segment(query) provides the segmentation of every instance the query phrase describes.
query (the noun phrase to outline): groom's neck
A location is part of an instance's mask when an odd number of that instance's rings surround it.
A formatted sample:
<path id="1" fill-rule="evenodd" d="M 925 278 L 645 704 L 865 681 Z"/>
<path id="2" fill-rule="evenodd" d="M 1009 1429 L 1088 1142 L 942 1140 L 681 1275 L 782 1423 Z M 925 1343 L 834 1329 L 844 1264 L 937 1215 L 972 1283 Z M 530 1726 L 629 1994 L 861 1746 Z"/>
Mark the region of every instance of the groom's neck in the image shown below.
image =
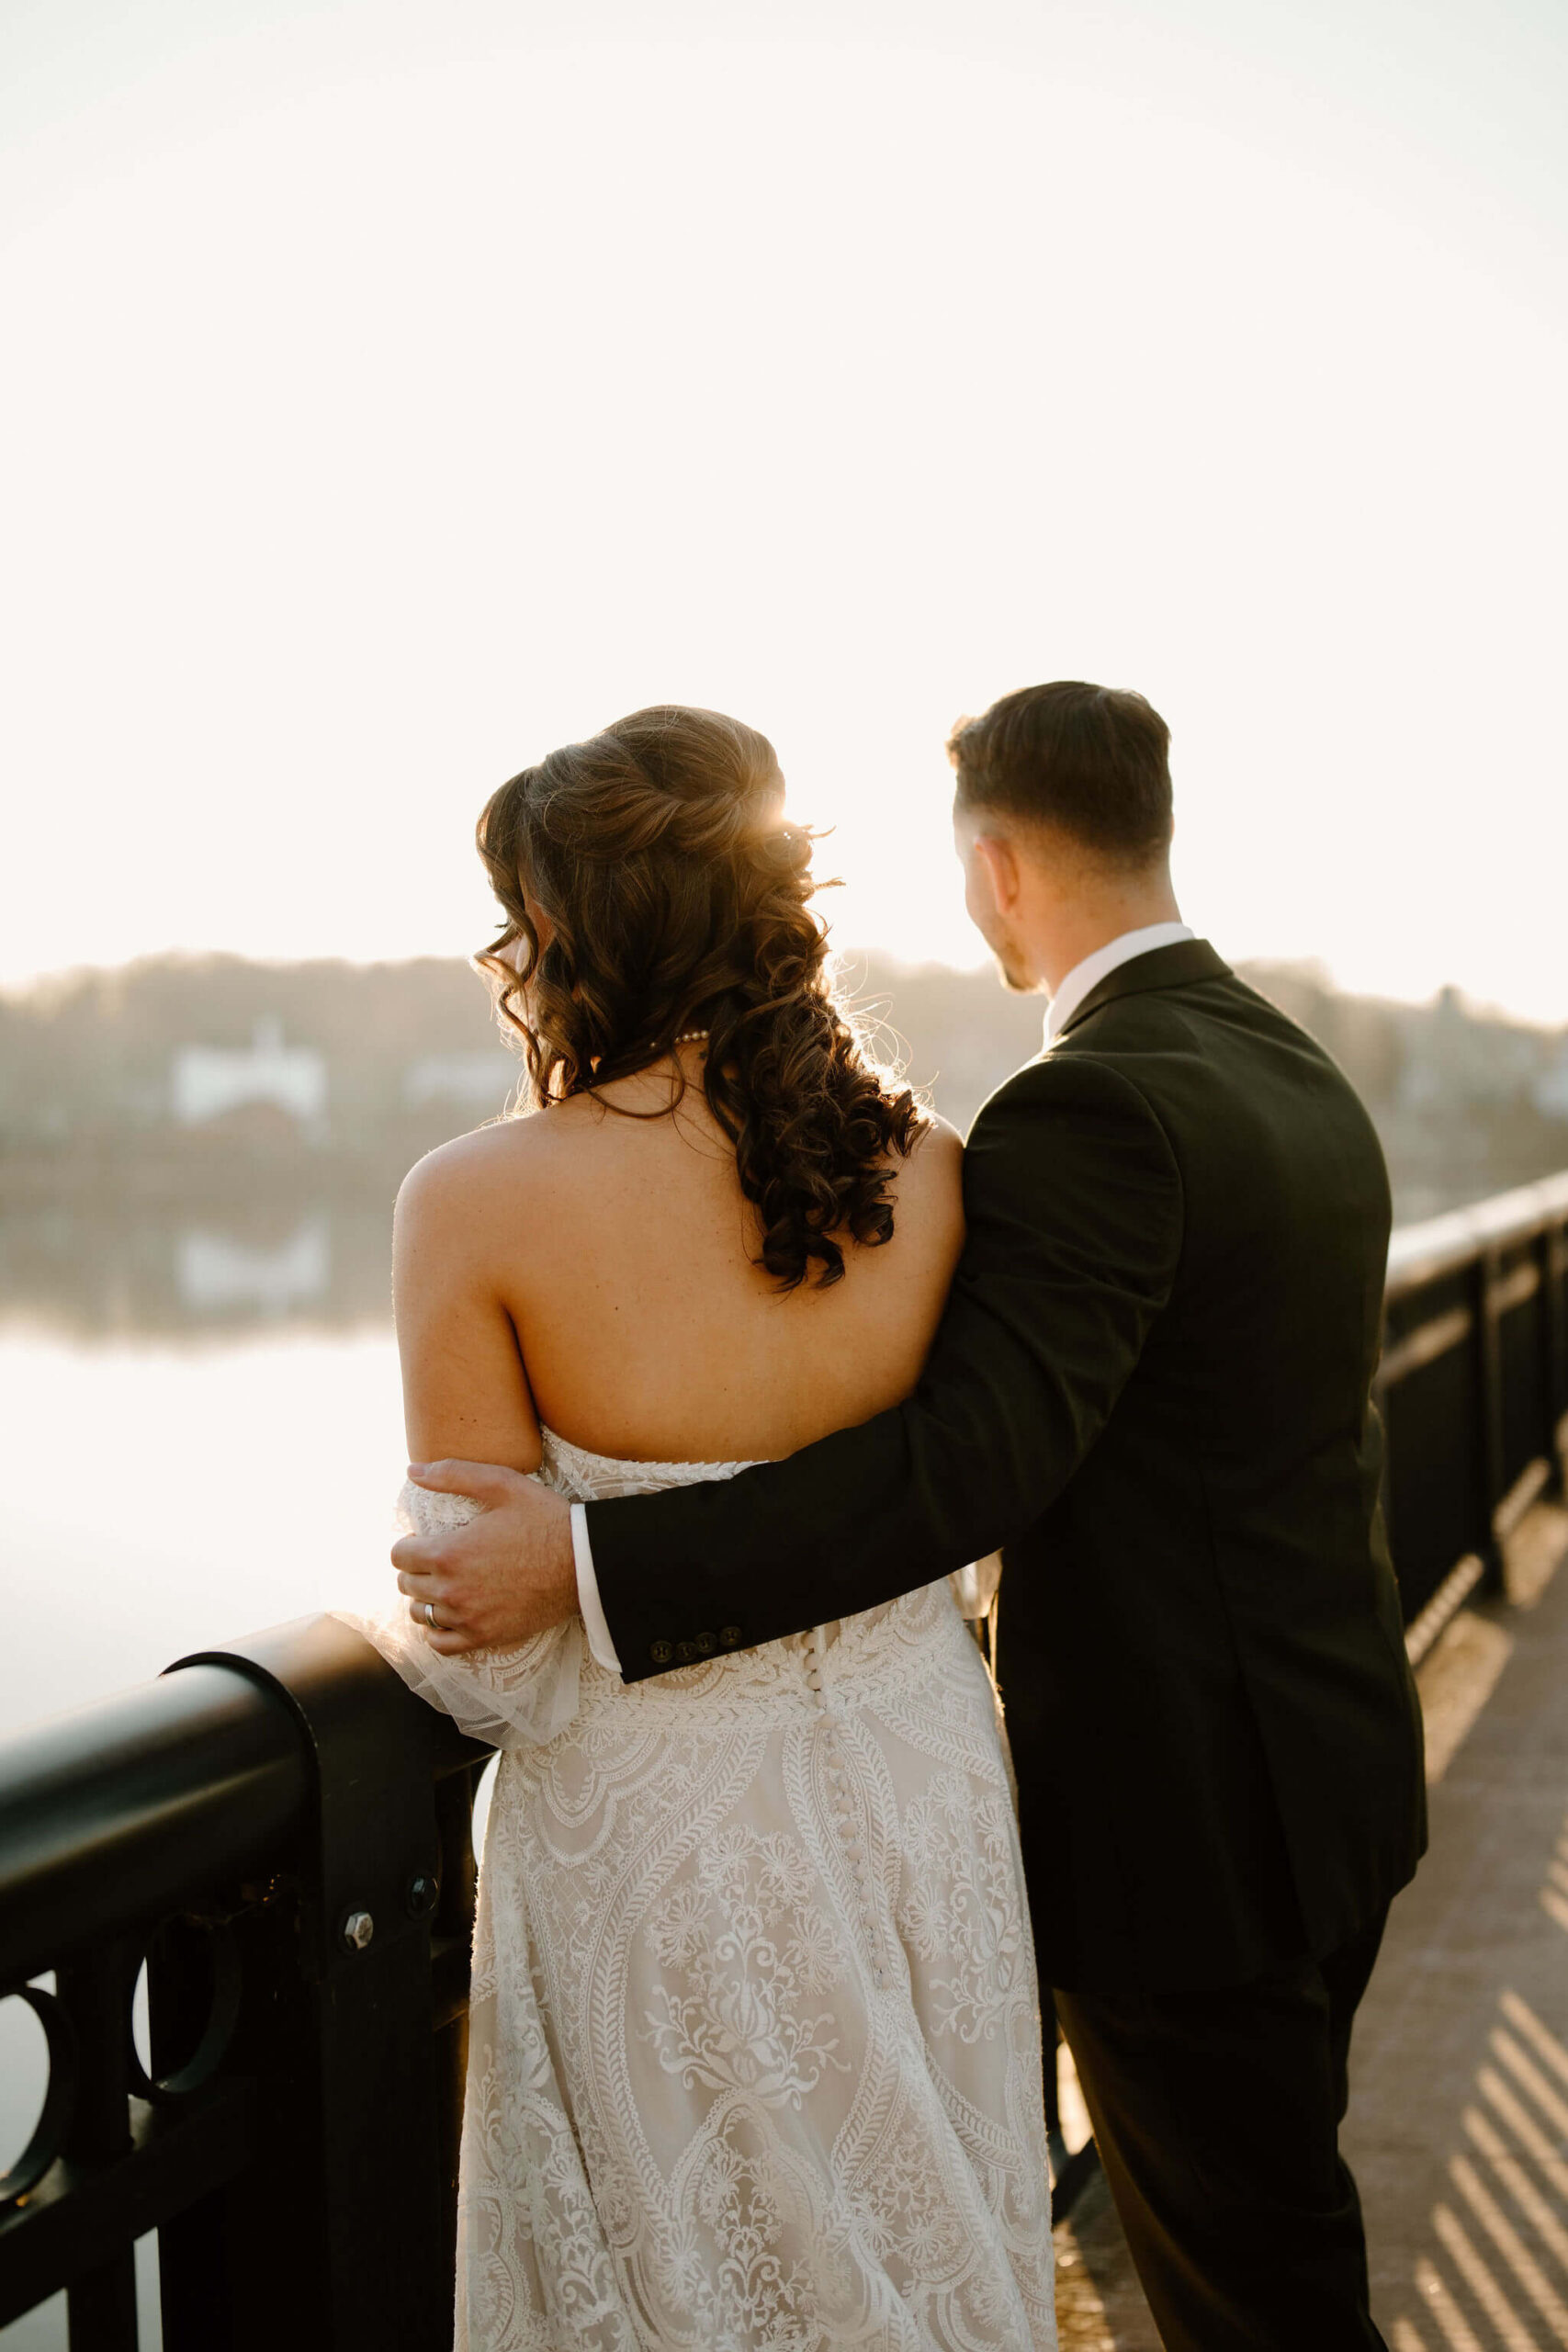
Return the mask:
<path id="1" fill-rule="evenodd" d="M 1067 975 L 1084 959 L 1128 932 L 1182 920 L 1167 865 L 1143 873 L 1078 875 L 1056 888 L 1043 888 L 1036 902 L 1033 943 L 1040 980 L 1047 994 L 1055 994 Z"/>

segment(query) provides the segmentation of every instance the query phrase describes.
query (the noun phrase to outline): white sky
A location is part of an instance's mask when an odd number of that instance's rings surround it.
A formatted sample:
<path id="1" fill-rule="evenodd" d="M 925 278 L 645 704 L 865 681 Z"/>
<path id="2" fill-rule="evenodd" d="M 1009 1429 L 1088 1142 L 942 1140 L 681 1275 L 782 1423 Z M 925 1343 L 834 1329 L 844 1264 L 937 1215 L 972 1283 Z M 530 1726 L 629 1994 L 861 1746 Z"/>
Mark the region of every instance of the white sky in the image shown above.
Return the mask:
<path id="1" fill-rule="evenodd" d="M 1568 780 L 1563 745 L 1568 15 L 1555 0 L 806 1 L 798 6 L 255 0 L 10 0 L 0 19 L 0 424 L 5 822 L 0 979 L 170 946 L 359 956 L 468 950 L 487 917 L 469 829 L 490 787 L 545 749 L 653 698 L 727 707 L 773 736 L 800 815 L 834 822 L 840 942 L 974 961 L 947 839 L 947 722 L 1022 682 L 1070 674 L 1141 686 L 1173 725 L 1183 903 L 1228 953 L 1323 957 L 1346 985 L 1419 997 L 1445 980 L 1535 1017 L 1568 1022 Z"/>

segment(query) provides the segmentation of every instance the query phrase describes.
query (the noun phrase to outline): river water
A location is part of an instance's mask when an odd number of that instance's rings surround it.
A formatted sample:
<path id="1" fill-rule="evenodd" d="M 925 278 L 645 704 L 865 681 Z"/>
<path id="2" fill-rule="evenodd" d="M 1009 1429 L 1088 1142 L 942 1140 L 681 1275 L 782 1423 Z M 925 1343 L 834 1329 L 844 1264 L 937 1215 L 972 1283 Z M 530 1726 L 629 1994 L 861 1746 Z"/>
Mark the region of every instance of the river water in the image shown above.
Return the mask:
<path id="1" fill-rule="evenodd" d="M 0 1256 L 0 1541 L 5 1618 L 0 1650 L 0 1736 L 155 1674 L 180 1655 L 326 1607 L 377 1608 L 391 1589 L 392 1508 L 405 1462 L 396 1352 L 387 1306 L 387 1213 L 321 1201 L 259 1234 L 215 1205 L 117 1226 L 112 1248 L 89 1210 L 54 1218 L 46 1234 L 12 1218 Z M 13 2160 L 30 2132 L 43 2086 L 42 2036 L 15 2002 L 0 2004 L 0 2171 Z M 63 2298 L 0 2331 L 3 2352 L 65 2352 Z M 150 2240 L 140 2249 L 143 2346 L 157 2346 L 155 2253 Z"/>
<path id="2" fill-rule="evenodd" d="M 73 1343 L 50 1333 L 0 1326 L 0 1420 L 8 1466 L 0 1498 L 6 1621 L 0 1657 L 0 1729 L 5 1731 L 157 1672 L 177 1656 L 316 1609 L 374 1605 L 389 1590 L 392 1503 L 405 1464 L 396 1358 L 390 1329 L 341 1332 L 275 1328 L 250 1338 Z"/>

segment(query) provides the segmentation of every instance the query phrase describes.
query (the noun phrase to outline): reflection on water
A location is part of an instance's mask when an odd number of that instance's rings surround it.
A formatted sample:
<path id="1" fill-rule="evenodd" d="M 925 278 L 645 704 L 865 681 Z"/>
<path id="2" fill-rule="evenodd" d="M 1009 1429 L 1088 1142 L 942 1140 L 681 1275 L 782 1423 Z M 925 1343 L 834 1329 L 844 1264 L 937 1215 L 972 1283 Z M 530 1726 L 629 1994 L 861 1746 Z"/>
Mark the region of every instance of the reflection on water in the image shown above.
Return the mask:
<path id="1" fill-rule="evenodd" d="M 248 1200 L 220 1197 L 131 1205 L 95 1195 L 68 1205 L 13 1207 L 0 1216 L 0 1558 L 4 1565 L 7 1637 L 0 1648 L 0 1736 L 157 1673 L 181 1654 L 326 1607 L 379 1608 L 390 1590 L 391 1509 L 404 1461 L 399 1377 L 389 1320 L 390 1185 L 383 1194 Z M 27 2010 L 0 2003 L 0 2170 L 18 2152 L 36 2116 L 43 2082 L 41 2038 Z M 0 2331 L 2 2352 L 64 2352 L 62 2297 Z M 138 2248 L 142 2343 L 157 2346 L 155 2246 Z"/>
<path id="2" fill-rule="evenodd" d="M 0 1488 L 0 1547 L 6 1572 L 7 1639 L 0 1648 L 0 1733 L 158 1671 L 182 1652 L 323 1607 L 376 1605 L 388 1589 L 391 1505 L 404 1465 L 400 1399 L 389 1314 L 390 1188 L 383 1194 L 253 1200 L 212 1197 L 134 1206 L 93 1195 L 66 1204 L 14 1208 L 0 1217 L 0 1420 L 6 1468 Z"/>
<path id="3" fill-rule="evenodd" d="M 389 1331 L 332 1332 L 298 1328 L 286 1317 L 266 1329 L 192 1347 L 109 1335 L 87 1346 L 31 1328 L 0 1329 L 0 1419 L 7 1464 L 0 1492 L 0 1546 L 6 1561 L 6 1638 L 0 1645 L 0 1731 L 158 1672 L 178 1655 L 321 1608 L 377 1606 L 389 1589 L 392 1509 L 405 1463 L 397 1354 Z"/>
<path id="4" fill-rule="evenodd" d="M 298 1323 L 323 1329 L 384 1325 L 389 1320 L 390 1190 L 384 1194 L 288 1194 L 276 1199 L 204 1198 L 164 1204 L 126 1203 L 94 1193 L 67 1204 L 12 1207 L 0 1216 L 0 1329 L 17 1324 L 85 1340 L 141 1336 L 167 1340 Z"/>
<path id="5" fill-rule="evenodd" d="M 181 1306 L 195 1316 L 257 1312 L 271 1317 L 321 1301 L 328 1292 L 332 1261 L 329 1224 L 323 1213 L 309 1216 L 280 1243 L 258 1244 L 196 1226 L 179 1233 L 175 1262 L 176 1286 Z"/>
<path id="6" fill-rule="evenodd" d="M 389 1315 L 390 1184 L 255 1200 L 224 1195 L 135 1204 L 93 1194 L 68 1204 L 22 1205 L 0 1214 L 0 1554 L 5 1572 L 6 1637 L 0 1648 L 0 1736 L 156 1674 L 180 1655 L 328 1607 L 378 1610 L 391 1593 L 392 1506 L 404 1467 L 400 1392 Z M 0 2003 L 0 2170 L 19 2150 L 36 2116 L 43 2080 L 41 2040 L 27 2010 Z M 0 2330 L 0 2352 L 65 2352 L 63 2298 Z M 155 2245 L 138 2248 L 142 2344 L 157 2346 Z"/>

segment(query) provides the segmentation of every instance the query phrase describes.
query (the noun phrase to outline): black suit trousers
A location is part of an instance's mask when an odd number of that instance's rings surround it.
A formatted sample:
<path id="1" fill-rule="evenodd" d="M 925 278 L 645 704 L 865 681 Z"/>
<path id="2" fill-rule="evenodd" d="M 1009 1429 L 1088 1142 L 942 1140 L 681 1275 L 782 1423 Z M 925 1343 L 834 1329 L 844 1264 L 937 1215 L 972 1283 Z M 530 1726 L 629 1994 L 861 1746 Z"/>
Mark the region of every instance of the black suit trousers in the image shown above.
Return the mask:
<path id="1" fill-rule="evenodd" d="M 1055 2001 L 1132 2256 L 1168 2352 L 1360 2352 L 1384 2344 L 1370 2316 L 1365 2245 L 1357 2188 L 1337 2144 L 1348 2097 L 1348 2060 L 1353 2016 L 1372 1970 L 1384 1921 L 1332 1955 L 1235 1988 L 1116 1995 L 1059 1991 Z"/>

